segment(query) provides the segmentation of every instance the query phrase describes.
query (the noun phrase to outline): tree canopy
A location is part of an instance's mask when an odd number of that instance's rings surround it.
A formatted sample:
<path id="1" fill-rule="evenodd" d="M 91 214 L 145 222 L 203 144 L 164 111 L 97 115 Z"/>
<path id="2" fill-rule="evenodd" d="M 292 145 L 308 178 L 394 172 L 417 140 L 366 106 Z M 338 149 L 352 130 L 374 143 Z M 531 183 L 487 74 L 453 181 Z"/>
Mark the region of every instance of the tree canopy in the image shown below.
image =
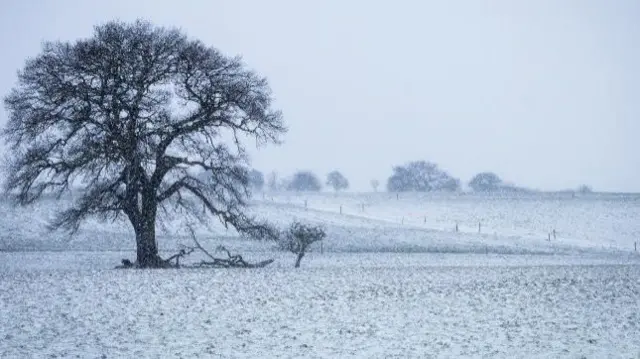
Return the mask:
<path id="1" fill-rule="evenodd" d="M 260 238 L 275 233 L 269 225 L 247 216 L 243 210 L 248 192 L 248 157 L 242 141 L 253 138 L 260 145 L 280 143 L 280 136 L 287 132 L 280 111 L 272 108 L 273 97 L 267 80 L 246 67 L 240 57 L 225 56 L 219 50 L 189 38 L 179 30 L 154 26 L 142 19 L 131 23 L 113 21 L 95 27 L 93 37 L 72 42 L 45 42 L 40 54 L 28 60 L 19 72 L 17 85 L 4 100 L 10 118 L 1 134 L 8 145 L 5 188 L 21 206 L 32 203 L 46 193 L 63 194 L 79 183 L 84 189 L 70 207 L 62 210 L 52 222 L 52 228 L 65 228 L 74 233 L 82 221 L 91 216 L 107 219 L 128 218 L 136 234 L 138 266 L 156 266 L 160 263 L 155 234 L 156 220 L 165 216 L 184 215 L 204 220 L 202 209 L 241 232 Z"/>
<path id="2" fill-rule="evenodd" d="M 343 174 L 336 170 L 334 170 L 327 175 L 327 180 L 326 184 L 331 187 L 336 191 L 344 190 L 348 188 L 349 184 L 348 180 Z"/>
<path id="3" fill-rule="evenodd" d="M 376 192 L 377 192 L 379 185 L 380 184 L 378 180 L 376 179 L 372 179 L 370 182 L 371 185 L 375 193 Z"/>
<path id="4" fill-rule="evenodd" d="M 499 190 L 503 186 L 503 182 L 501 178 L 496 174 L 492 172 L 483 172 L 474 176 L 470 181 L 469 186 L 473 191 L 478 192 L 489 192 Z"/>
<path id="5" fill-rule="evenodd" d="M 321 183 L 317 176 L 313 172 L 309 171 L 300 171 L 295 173 L 291 179 L 287 184 L 287 189 L 295 191 L 320 191 L 322 187 Z"/>
<path id="6" fill-rule="evenodd" d="M 387 189 L 391 192 L 401 192 L 414 191 L 418 192 L 441 191 L 456 191 L 460 189 L 460 181 L 450 175 L 445 171 L 439 168 L 435 163 L 424 161 L 412 161 L 403 166 L 394 166 L 392 175 L 387 182 Z"/>

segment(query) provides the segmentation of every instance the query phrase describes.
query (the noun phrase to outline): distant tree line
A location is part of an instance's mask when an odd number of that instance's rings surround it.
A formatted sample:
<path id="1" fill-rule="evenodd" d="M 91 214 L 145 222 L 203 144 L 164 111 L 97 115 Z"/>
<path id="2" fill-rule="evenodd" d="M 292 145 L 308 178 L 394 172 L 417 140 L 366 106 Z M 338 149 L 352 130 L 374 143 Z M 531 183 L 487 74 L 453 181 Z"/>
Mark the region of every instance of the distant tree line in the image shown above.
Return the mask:
<path id="1" fill-rule="evenodd" d="M 457 192 L 462 191 L 462 183 L 460 179 L 453 176 L 433 162 L 422 160 L 418 160 L 392 167 L 392 173 L 386 181 L 386 191 L 391 192 Z M 297 191 L 302 192 L 307 191 L 314 192 L 323 190 L 323 183 L 315 173 L 309 170 L 301 170 L 286 178 L 278 178 L 277 172 L 271 172 L 266 182 L 269 191 Z M 533 190 L 507 183 L 495 172 L 485 171 L 474 175 L 467 184 L 468 189 L 477 193 L 522 193 L 533 192 Z M 351 186 L 348 180 L 339 170 L 334 170 L 327 174 L 324 185 L 336 192 L 347 190 Z M 261 190 L 265 184 L 265 177 L 258 171 L 254 170 L 250 172 L 251 186 L 256 189 Z M 571 192 L 584 194 L 592 192 L 591 187 L 584 185 Z M 373 178 L 370 182 L 372 190 L 377 192 L 381 182 Z"/>
<path id="2" fill-rule="evenodd" d="M 259 191 L 264 189 L 265 181 L 268 190 L 273 191 L 307 191 L 314 192 L 323 190 L 323 184 L 319 177 L 314 172 L 307 170 L 302 170 L 295 173 L 290 178 L 279 178 L 275 171 L 270 173 L 266 181 L 264 176 L 260 171 L 253 169 L 250 173 L 250 183 L 251 187 Z M 327 174 L 326 178 L 325 185 L 331 188 L 336 192 L 348 189 L 350 184 L 348 180 L 340 171 L 334 170 Z"/>

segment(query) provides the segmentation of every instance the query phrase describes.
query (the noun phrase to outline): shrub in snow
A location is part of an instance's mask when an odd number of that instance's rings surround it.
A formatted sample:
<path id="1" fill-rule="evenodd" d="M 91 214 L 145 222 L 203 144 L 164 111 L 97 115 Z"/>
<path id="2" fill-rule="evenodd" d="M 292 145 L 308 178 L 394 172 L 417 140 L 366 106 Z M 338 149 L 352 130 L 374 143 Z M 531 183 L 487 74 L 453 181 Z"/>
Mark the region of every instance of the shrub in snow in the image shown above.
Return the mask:
<path id="1" fill-rule="evenodd" d="M 279 243 L 281 249 L 289 251 L 297 255 L 297 259 L 295 265 L 296 268 L 300 267 L 300 263 L 306 252 L 312 243 L 323 240 L 326 236 L 324 229 L 320 226 L 314 226 L 301 223 L 296 221 L 290 225 L 289 229 L 281 236 Z"/>

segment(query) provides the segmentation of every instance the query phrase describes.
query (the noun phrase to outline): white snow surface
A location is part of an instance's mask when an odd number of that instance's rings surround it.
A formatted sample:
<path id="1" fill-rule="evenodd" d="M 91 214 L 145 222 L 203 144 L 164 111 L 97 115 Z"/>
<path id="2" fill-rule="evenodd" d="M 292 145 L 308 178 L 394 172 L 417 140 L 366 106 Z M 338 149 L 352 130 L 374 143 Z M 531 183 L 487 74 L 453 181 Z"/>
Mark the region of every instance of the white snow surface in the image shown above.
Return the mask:
<path id="1" fill-rule="evenodd" d="M 462 194 L 401 194 L 398 200 L 395 194 L 383 193 L 279 193 L 275 194 L 257 194 L 250 204 L 249 212 L 285 227 L 294 219 L 325 225 L 327 236 L 322 249 L 333 252 L 403 252 L 537 254 L 634 252 L 634 243 L 640 239 L 640 195 L 597 195 L 572 197 L 565 194 L 536 194 L 505 197 Z M 131 226 L 126 222 L 107 223 L 91 220 L 82 226 L 80 231 L 73 239 L 60 232 L 47 232 L 46 224 L 56 211 L 69 203 L 68 199 L 58 200 L 46 199 L 30 207 L 17 208 L 5 200 L 0 201 L 0 250 L 108 250 L 131 251 L 136 247 Z M 240 241 L 234 229 L 225 229 L 215 218 L 206 226 L 200 226 L 197 232 L 201 240 L 212 245 L 220 243 L 246 251 L 263 250 L 270 244 Z M 159 247 L 164 250 L 176 250 L 180 244 L 190 244 L 184 221 L 176 219 L 166 223 L 166 230 L 158 226 Z M 457 223 L 459 232 L 454 232 Z"/>
<path id="2" fill-rule="evenodd" d="M 244 240 L 215 222 L 196 231 L 202 244 L 212 249 L 220 243 L 249 261 L 276 258 L 271 266 L 259 269 L 231 269 L 113 270 L 122 258 L 135 259 L 134 239 L 128 223 L 102 223 L 91 219 L 74 238 L 68 239 L 63 233 L 46 231 L 46 223 L 56 210 L 68 204 L 68 199 L 43 201 L 28 208 L 17 208 L 0 199 L 0 358 L 424 358 L 435 357 L 556 358 L 640 358 L 640 257 L 632 247 L 639 237 L 640 202 L 637 196 L 619 195 L 566 196 L 561 194 L 496 197 L 473 195 L 359 194 L 297 194 L 258 195 L 251 203 L 250 212 L 284 226 L 295 219 L 325 225 L 328 238 L 303 259 L 302 268 L 293 269 L 294 255 L 275 251 L 273 243 Z M 173 220 L 158 236 L 163 257 L 172 254 L 181 244 L 191 244 L 181 220 Z M 554 228 L 557 236 L 547 241 Z M 196 254 L 187 260 L 200 260 Z M 460 232 L 453 232 L 457 222 Z"/>
<path id="3" fill-rule="evenodd" d="M 486 254 L 446 254 L 384 253 L 374 257 L 367 253 L 315 254 L 299 271 L 292 268 L 293 257 L 284 265 L 248 270 L 145 270 L 79 269 L 72 264 L 55 269 L 3 270 L 0 275 L 0 358 L 374 358 L 485 357 L 504 358 L 637 358 L 640 353 L 640 279 L 640 264 L 519 265 L 506 259 L 493 258 L 494 265 L 477 265 Z M 26 253 L 3 253 L 2 262 L 24 260 Z M 443 264 L 457 256 L 462 256 L 467 264 L 450 266 Z M 85 254 L 100 262 L 99 252 Z M 39 253 L 40 260 L 51 260 L 46 253 Z"/>

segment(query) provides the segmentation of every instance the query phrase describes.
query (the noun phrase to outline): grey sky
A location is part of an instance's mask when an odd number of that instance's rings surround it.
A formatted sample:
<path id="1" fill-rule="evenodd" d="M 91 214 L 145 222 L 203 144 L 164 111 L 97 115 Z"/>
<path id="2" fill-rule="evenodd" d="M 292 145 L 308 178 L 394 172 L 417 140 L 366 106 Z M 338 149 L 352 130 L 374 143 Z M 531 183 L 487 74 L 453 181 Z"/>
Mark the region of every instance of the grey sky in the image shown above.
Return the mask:
<path id="1" fill-rule="evenodd" d="M 375 177 L 385 183 L 393 165 L 419 159 L 432 160 L 465 182 L 477 171 L 493 170 L 510 182 L 542 189 L 563 189 L 587 183 L 602 191 L 640 191 L 640 40 L 640 2 L 631 0 L 603 1 L 337 1 L 133 1 L 68 1 L 4 0 L 0 6 L 0 93 L 4 97 L 15 82 L 15 73 L 27 57 L 39 52 L 41 40 L 70 40 L 91 35 L 93 26 L 115 18 L 130 20 L 141 17 L 160 25 L 180 26 L 189 36 L 196 37 L 228 54 L 241 54 L 249 66 L 268 77 L 290 130 L 283 145 L 253 152 L 253 166 L 266 172 L 275 169 L 282 175 L 309 168 L 323 177 L 331 170 L 340 169 L 350 180 L 354 190 L 369 190 L 369 181 Z M 7 121 L 4 107 L 0 113 L 0 123 Z"/>

